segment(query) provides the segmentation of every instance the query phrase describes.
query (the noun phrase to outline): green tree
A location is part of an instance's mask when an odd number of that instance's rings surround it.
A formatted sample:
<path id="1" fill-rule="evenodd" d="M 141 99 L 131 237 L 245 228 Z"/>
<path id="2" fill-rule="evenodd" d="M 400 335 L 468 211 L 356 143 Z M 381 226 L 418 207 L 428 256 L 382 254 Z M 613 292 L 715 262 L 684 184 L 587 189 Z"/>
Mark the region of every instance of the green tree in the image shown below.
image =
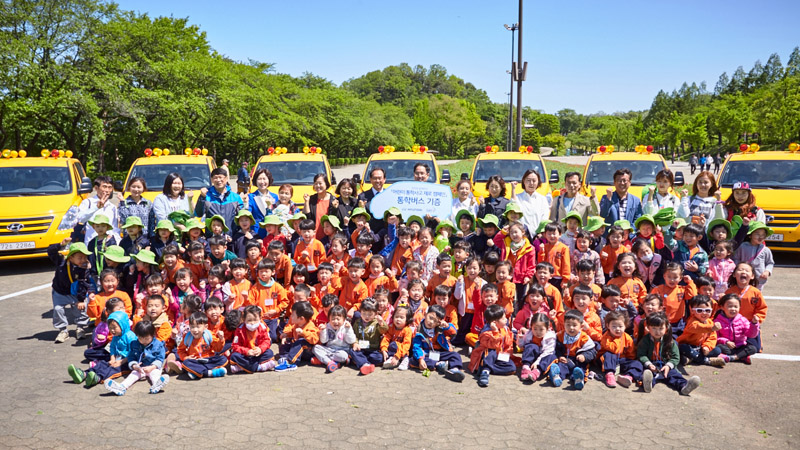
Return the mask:
<path id="1" fill-rule="evenodd" d="M 562 135 L 558 133 L 554 133 L 546 135 L 542 139 L 542 146 L 554 148 L 557 151 L 562 151 L 566 149 L 566 138 Z"/>
<path id="2" fill-rule="evenodd" d="M 560 124 L 559 120 L 555 115 L 547 114 L 539 114 L 535 119 L 534 124 L 535 128 L 539 131 L 540 135 L 544 136 L 560 132 Z"/>

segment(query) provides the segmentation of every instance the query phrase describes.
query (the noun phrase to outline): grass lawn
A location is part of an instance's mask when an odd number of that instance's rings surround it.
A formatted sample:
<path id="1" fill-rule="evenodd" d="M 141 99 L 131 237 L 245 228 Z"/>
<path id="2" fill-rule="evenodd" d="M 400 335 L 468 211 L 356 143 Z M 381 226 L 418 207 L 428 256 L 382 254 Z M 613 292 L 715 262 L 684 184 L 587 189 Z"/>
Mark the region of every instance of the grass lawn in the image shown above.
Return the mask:
<path id="1" fill-rule="evenodd" d="M 558 170 L 560 177 L 560 182 L 550 187 L 555 188 L 559 188 L 563 187 L 564 175 L 568 172 L 574 171 L 583 172 L 583 166 L 577 165 L 567 164 L 545 158 L 544 157 L 544 162 L 547 172 L 546 177 L 549 177 L 549 172 L 554 169 Z M 461 173 L 470 173 L 474 163 L 474 158 L 463 160 L 453 164 L 442 166 L 441 167 L 450 170 L 451 180 L 450 186 L 453 188 L 460 179 Z"/>

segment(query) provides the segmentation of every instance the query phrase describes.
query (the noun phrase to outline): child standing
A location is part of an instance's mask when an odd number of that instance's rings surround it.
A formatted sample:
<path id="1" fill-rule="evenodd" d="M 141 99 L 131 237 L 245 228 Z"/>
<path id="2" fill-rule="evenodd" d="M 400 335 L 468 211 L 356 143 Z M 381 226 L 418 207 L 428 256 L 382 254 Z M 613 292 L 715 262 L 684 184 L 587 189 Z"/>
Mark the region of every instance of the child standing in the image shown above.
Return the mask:
<path id="1" fill-rule="evenodd" d="M 110 378 L 104 384 L 107 390 L 119 396 L 123 396 L 131 386 L 138 381 L 147 378 L 151 382 L 150 393 L 155 394 L 159 393 L 169 381 L 169 375 L 162 375 L 165 356 L 165 347 L 162 341 L 155 339 L 156 328 L 151 322 L 145 320 L 136 324 L 133 331 L 137 339 L 131 342 L 127 360 L 131 373 L 120 383 Z"/>
<path id="2" fill-rule="evenodd" d="M 568 310 L 564 316 L 564 329 L 557 333 L 555 354 L 557 358 L 549 368 L 549 375 L 551 383 L 556 387 L 562 386 L 562 374 L 570 374 L 573 387 L 577 390 L 582 390 L 585 384 L 589 363 L 594 360 L 597 354 L 595 343 L 582 329 L 584 322 L 583 313 L 576 310 Z"/>
<path id="3" fill-rule="evenodd" d="M 753 266 L 746 262 L 741 262 L 737 264 L 734 273 L 729 281 L 730 288 L 726 292 L 726 294 L 736 294 L 740 299 L 740 314 L 753 323 L 763 323 L 766 317 L 767 311 L 767 307 L 762 292 L 756 287 L 757 283 L 755 279 Z M 748 342 L 754 345 L 758 351 L 761 351 L 761 338 L 760 333 L 754 338 L 748 339 Z"/>
<path id="4" fill-rule="evenodd" d="M 348 318 L 352 318 L 359 309 L 362 301 L 369 296 L 368 288 L 362 279 L 366 266 L 364 259 L 357 257 L 353 257 L 348 261 L 347 266 L 348 277 L 342 280 L 339 300 L 341 305 L 346 309 Z"/>
<path id="5" fill-rule="evenodd" d="M 533 382 L 537 381 L 541 374 L 546 372 L 548 367 L 555 361 L 556 333 L 551 329 L 550 325 L 551 321 L 546 314 L 538 313 L 534 313 L 528 322 L 530 329 L 523 327 L 519 328 L 517 340 L 517 346 L 523 349 L 522 358 L 522 367 L 520 376 L 521 382 L 529 381 Z"/>
<path id="6" fill-rule="evenodd" d="M 637 348 L 637 356 L 644 368 L 642 379 L 644 393 L 650 393 L 655 384 L 660 381 L 678 391 L 682 395 L 688 395 L 699 386 L 701 381 L 698 376 L 693 376 L 686 380 L 676 368 L 680 362 L 678 345 L 674 340 L 668 317 L 663 312 L 657 312 L 646 317 L 647 333 L 639 342 Z"/>
<path id="7" fill-rule="evenodd" d="M 612 389 L 618 385 L 628 388 L 634 381 L 641 381 L 643 369 L 642 363 L 636 359 L 636 351 L 633 340 L 625 331 L 628 320 L 626 312 L 612 311 L 605 316 L 606 333 L 604 333 L 600 342 L 600 358 L 605 376 L 606 385 Z M 619 375 L 614 374 L 619 366 Z"/>
<path id="8" fill-rule="evenodd" d="M 734 261 L 738 262 L 748 262 L 753 268 L 755 277 L 758 281 L 758 287 L 762 291 L 765 284 L 771 275 L 774 268 L 774 260 L 771 250 L 766 246 L 765 241 L 767 237 L 773 234 L 772 229 L 767 226 L 762 222 L 752 221 L 749 225 L 747 237 L 747 241 L 742 243 L 737 249 L 734 255 Z"/>
<path id="9" fill-rule="evenodd" d="M 718 357 L 722 351 L 717 346 L 717 332 L 722 326 L 718 323 L 714 322 L 711 318 L 713 311 L 712 300 L 704 295 L 697 295 L 689 301 L 691 315 L 683 332 L 677 340 L 681 356 L 687 360 L 696 364 L 711 365 L 717 367 L 723 367 L 725 363 L 724 359 Z"/>
<path id="10" fill-rule="evenodd" d="M 547 242 L 539 253 L 538 258 L 538 262 L 549 262 L 554 268 L 550 283 L 558 289 L 561 289 L 563 279 L 569 281 L 571 274 L 570 248 L 559 240 L 562 229 L 561 224 L 557 223 L 549 223 L 544 228 L 544 236 Z"/>
<path id="11" fill-rule="evenodd" d="M 458 345 L 464 345 L 466 336 L 470 331 L 475 311 L 475 306 L 473 300 L 475 297 L 475 291 L 480 292 L 480 290 L 485 283 L 483 279 L 479 277 L 480 271 L 479 259 L 472 257 L 466 261 L 464 267 L 467 275 L 460 275 L 455 286 L 454 296 L 458 303 L 459 318 L 460 322 L 458 332 L 453 340 L 453 344 Z"/>
<path id="12" fill-rule="evenodd" d="M 620 226 L 614 225 L 609 228 L 608 237 L 608 245 L 605 246 L 600 253 L 602 267 L 607 281 L 611 279 L 613 271 L 616 265 L 618 256 L 627 252 L 627 250 L 623 244 L 624 238 L 624 231 Z"/>
<path id="13" fill-rule="evenodd" d="M 657 295 L 662 298 L 666 315 L 670 322 L 672 330 L 676 337 L 681 335 L 685 326 L 686 308 L 686 303 L 697 294 L 695 285 L 691 278 L 687 275 L 683 275 L 682 265 L 672 262 L 667 264 L 664 277 L 666 283 L 652 290 L 651 294 Z M 679 285 L 682 277 L 685 285 Z"/>
<path id="14" fill-rule="evenodd" d="M 326 366 L 328 374 L 334 372 L 342 365 L 346 364 L 349 358 L 348 353 L 352 346 L 357 341 L 351 325 L 346 319 L 346 310 L 340 304 L 331 308 L 329 312 L 329 323 L 320 326 L 320 331 L 319 344 L 315 345 L 313 351 L 316 358 L 321 364 Z"/>
<path id="15" fill-rule="evenodd" d="M 421 322 L 413 339 L 411 355 L 411 366 L 424 370 L 434 367 L 441 374 L 452 381 L 461 382 L 465 378 L 460 354 L 455 351 L 448 338 L 456 334 L 456 327 L 445 320 L 445 309 L 439 305 L 432 305 L 425 315 L 425 319 Z"/>
<path id="16" fill-rule="evenodd" d="M 759 322 L 751 321 L 739 313 L 741 302 L 740 298 L 735 294 L 726 294 L 720 301 L 720 308 L 715 319 L 715 325 L 719 328 L 717 332 L 717 348 L 722 354 L 722 359 L 726 362 L 741 361 L 747 364 L 751 364 L 750 356 L 754 355 L 759 349 L 750 341 L 759 335 Z"/>
<path id="17" fill-rule="evenodd" d="M 717 300 L 723 296 L 728 287 L 728 281 L 735 270 L 736 264 L 731 258 L 733 254 L 733 246 L 731 242 L 727 241 L 723 241 L 717 243 L 713 251 L 713 257 L 709 263 L 709 268 L 707 273 L 714 281 L 714 295 L 713 299 Z"/>
<path id="18" fill-rule="evenodd" d="M 232 344 L 230 359 L 230 367 L 232 375 L 242 371 L 249 373 L 262 372 L 273 370 L 276 366 L 273 353 L 270 348 L 271 344 L 268 327 L 261 321 L 261 309 L 253 304 L 244 308 L 244 321 L 236 330 Z"/>
<path id="19" fill-rule="evenodd" d="M 510 358 L 514 351 L 514 341 L 512 332 L 508 327 L 504 307 L 495 304 L 488 306 L 484 312 L 484 321 L 486 325 L 481 331 L 478 345 L 471 354 L 470 363 L 470 371 L 479 375 L 478 383 L 479 387 L 488 387 L 490 374 L 503 375 L 513 375 L 516 371 L 516 365 Z"/>

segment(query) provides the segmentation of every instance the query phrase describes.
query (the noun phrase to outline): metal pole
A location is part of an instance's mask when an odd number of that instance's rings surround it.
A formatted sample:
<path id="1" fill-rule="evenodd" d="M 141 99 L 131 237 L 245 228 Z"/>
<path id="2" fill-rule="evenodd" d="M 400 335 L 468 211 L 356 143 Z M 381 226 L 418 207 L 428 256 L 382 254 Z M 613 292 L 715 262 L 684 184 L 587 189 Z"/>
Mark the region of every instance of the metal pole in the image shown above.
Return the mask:
<path id="1" fill-rule="evenodd" d="M 522 146 L 522 79 L 523 61 L 522 42 L 523 36 L 522 32 L 523 28 L 523 0 L 519 0 L 519 15 L 517 27 L 518 31 L 518 47 L 517 54 L 518 62 L 517 69 L 518 67 L 517 84 L 517 147 Z"/>
<path id="2" fill-rule="evenodd" d="M 511 151 L 512 150 L 513 136 L 513 104 L 514 82 L 514 37 L 515 39 L 514 33 L 516 29 L 516 23 L 510 27 L 512 34 L 511 44 L 512 42 L 511 53 L 511 70 L 510 83 L 509 106 L 508 129 L 508 134 L 506 150 Z"/>

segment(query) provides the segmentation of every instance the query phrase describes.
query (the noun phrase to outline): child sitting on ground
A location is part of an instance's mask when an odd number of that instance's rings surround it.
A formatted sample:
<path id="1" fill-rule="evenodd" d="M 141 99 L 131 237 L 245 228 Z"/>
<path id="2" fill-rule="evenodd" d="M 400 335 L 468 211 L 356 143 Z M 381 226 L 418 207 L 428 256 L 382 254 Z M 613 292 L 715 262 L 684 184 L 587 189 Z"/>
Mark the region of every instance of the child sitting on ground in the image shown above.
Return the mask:
<path id="1" fill-rule="evenodd" d="M 589 363 L 594 360 L 597 354 L 595 343 L 582 329 L 584 322 L 583 313 L 577 310 L 570 310 L 565 312 L 564 319 L 564 330 L 557 332 L 556 349 L 556 359 L 549 369 L 550 382 L 556 387 L 562 386 L 562 374 L 569 374 L 574 388 L 582 391 L 586 380 Z"/>
<path id="2" fill-rule="evenodd" d="M 268 327 L 261 321 L 261 309 L 253 304 L 244 308 L 244 321 L 236 330 L 231 349 L 230 362 L 230 367 L 232 375 L 239 372 L 252 373 L 273 370 L 276 365 L 273 352 L 270 348 L 271 344 Z"/>
<path id="3" fill-rule="evenodd" d="M 605 317 L 605 325 L 607 330 L 600 341 L 600 359 L 605 377 L 606 386 L 614 389 L 618 384 L 623 387 L 628 388 L 634 381 L 641 381 L 643 369 L 642 364 L 636 357 L 636 349 L 632 338 L 624 331 L 627 327 L 628 317 L 625 312 L 611 311 Z M 615 373 L 619 367 L 619 374 Z"/>
<path id="4" fill-rule="evenodd" d="M 127 360 L 131 373 L 120 383 L 112 379 L 106 381 L 105 386 L 108 391 L 120 396 L 124 395 L 129 388 L 136 382 L 147 378 L 151 382 L 150 393 L 155 394 L 159 393 L 169 381 L 169 375 L 162 374 L 165 356 L 165 348 L 163 342 L 155 338 L 156 329 L 150 321 L 144 320 L 137 323 L 133 329 L 137 339 L 131 342 Z"/>
<path id="5" fill-rule="evenodd" d="M 719 357 L 721 349 L 717 347 L 717 331 L 722 327 L 718 322 L 714 322 L 711 318 L 713 311 L 712 300 L 704 295 L 697 295 L 688 302 L 691 313 L 683 332 L 677 339 L 681 356 L 685 361 L 697 364 L 710 365 L 717 367 L 723 367 L 725 363 L 724 359 Z"/>
<path id="6" fill-rule="evenodd" d="M 409 363 L 408 357 L 414 333 L 411 324 L 413 320 L 413 316 L 410 310 L 407 306 L 398 306 L 394 312 L 392 323 L 382 339 L 380 348 L 384 358 L 383 369 L 392 369 L 396 367 L 400 370 L 407 370 Z"/>
<path id="7" fill-rule="evenodd" d="M 350 359 L 363 376 L 373 372 L 376 366 L 383 364 L 383 358 L 380 349 L 380 344 L 383 334 L 388 330 L 388 326 L 382 318 L 377 313 L 377 304 L 373 298 L 369 297 L 362 302 L 360 311 L 361 315 L 359 319 L 354 319 L 353 324 L 353 331 L 357 340 L 349 351 Z"/>
<path id="8" fill-rule="evenodd" d="M 694 375 L 687 381 L 677 369 L 680 357 L 678 346 L 674 340 L 670 324 L 666 314 L 662 312 L 657 312 L 646 317 L 647 333 L 639 342 L 637 346 L 637 356 L 644 368 L 642 383 L 644 392 L 650 393 L 655 384 L 660 381 L 672 388 L 679 391 L 680 395 L 688 395 L 700 385 L 700 378 Z"/>
<path id="9" fill-rule="evenodd" d="M 307 361 L 311 360 L 313 347 L 319 342 L 319 330 L 312 320 L 314 313 L 313 308 L 309 302 L 297 302 L 292 305 L 291 310 L 291 315 L 288 322 L 280 336 L 281 342 L 279 349 L 279 361 L 274 371 L 280 372 L 296 370 L 298 361 Z"/>
<path id="10" fill-rule="evenodd" d="M 514 351 L 514 341 L 512 333 L 508 327 L 504 308 L 500 305 L 492 304 L 487 307 L 484 313 L 485 326 L 481 331 L 478 346 L 472 351 L 470 361 L 470 371 L 478 376 L 478 386 L 483 387 L 488 387 L 490 374 L 503 375 L 513 375 L 516 371 L 516 365 L 510 358 Z"/>
<path id="11" fill-rule="evenodd" d="M 110 334 L 114 336 L 108 346 L 110 357 L 108 361 L 102 360 L 98 360 L 94 366 L 85 371 L 78 368 L 74 365 L 68 366 L 68 372 L 73 381 L 78 384 L 85 382 L 85 387 L 91 387 L 107 379 L 117 377 L 122 373 L 122 369 L 127 367 L 127 358 L 130 351 L 130 343 L 136 340 L 136 336 L 130 329 L 130 323 L 128 317 L 124 311 L 117 311 L 109 315 L 107 322 Z"/>
<path id="12" fill-rule="evenodd" d="M 226 373 L 227 358 L 219 353 L 223 350 L 224 342 L 224 332 L 220 330 L 215 335 L 208 331 L 208 319 L 205 313 L 196 310 L 189 318 L 189 331 L 179 343 L 178 356 L 182 363 L 183 369 L 191 379 L 197 379 L 205 377 L 224 377 Z"/>
<path id="13" fill-rule="evenodd" d="M 439 305 L 434 305 L 429 308 L 424 320 L 420 323 L 412 343 L 411 360 L 411 366 L 424 370 L 428 370 L 433 367 L 446 378 L 460 383 L 465 377 L 462 367 L 461 355 L 457 353 L 450 343 L 449 338 L 455 334 L 457 330 L 454 325 L 445 320 L 445 309 Z"/>
<path id="14" fill-rule="evenodd" d="M 522 349 L 522 367 L 520 377 L 521 381 L 535 382 L 550 366 L 555 360 L 556 334 L 550 327 L 551 321 L 547 314 L 539 313 L 534 313 L 527 322 L 526 326 L 519 328 L 517 339 L 517 346 Z"/>
<path id="15" fill-rule="evenodd" d="M 357 341 L 351 325 L 346 319 L 346 310 L 340 304 L 331 308 L 329 312 L 329 322 L 320 326 L 320 331 L 319 344 L 315 345 L 313 352 L 318 362 L 322 365 L 326 366 L 327 373 L 331 373 L 337 370 L 341 366 L 347 363 L 349 358 L 348 353 L 352 346 Z"/>
<path id="16" fill-rule="evenodd" d="M 719 328 L 717 332 L 717 348 L 722 354 L 722 359 L 726 362 L 741 361 L 747 364 L 751 364 L 750 357 L 759 351 L 751 341 L 759 334 L 759 322 L 747 320 L 740 312 L 741 301 L 738 295 L 732 293 L 724 295 L 719 303 L 720 309 L 714 319 Z"/>

